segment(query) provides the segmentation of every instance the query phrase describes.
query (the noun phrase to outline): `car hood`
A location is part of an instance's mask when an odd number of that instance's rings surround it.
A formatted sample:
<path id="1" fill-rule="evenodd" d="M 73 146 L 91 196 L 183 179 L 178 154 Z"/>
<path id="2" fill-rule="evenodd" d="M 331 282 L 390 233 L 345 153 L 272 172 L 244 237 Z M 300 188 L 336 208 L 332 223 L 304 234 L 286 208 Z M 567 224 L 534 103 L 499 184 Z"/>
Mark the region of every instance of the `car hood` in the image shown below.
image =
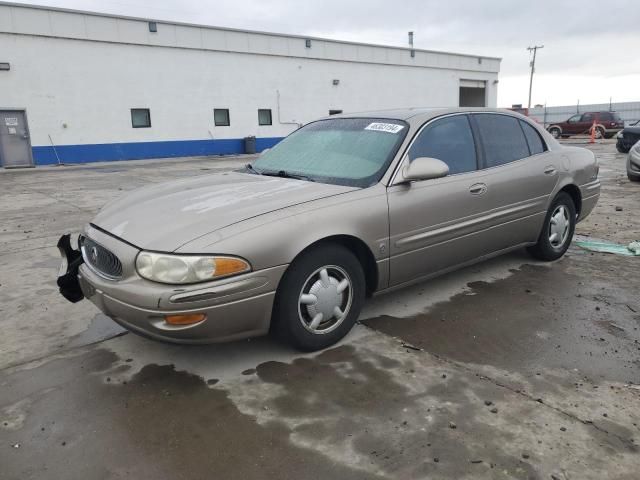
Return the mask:
<path id="1" fill-rule="evenodd" d="M 624 128 L 623 132 L 631 133 L 636 134 L 640 134 L 640 126 L 628 126 Z"/>
<path id="2" fill-rule="evenodd" d="M 284 208 L 351 191 L 358 188 L 291 179 L 233 172 L 228 172 L 185 179 L 144 187 L 123 196 L 105 206 L 92 221 L 93 225 L 142 249 L 170 252 L 199 237 L 238 222 Z"/>

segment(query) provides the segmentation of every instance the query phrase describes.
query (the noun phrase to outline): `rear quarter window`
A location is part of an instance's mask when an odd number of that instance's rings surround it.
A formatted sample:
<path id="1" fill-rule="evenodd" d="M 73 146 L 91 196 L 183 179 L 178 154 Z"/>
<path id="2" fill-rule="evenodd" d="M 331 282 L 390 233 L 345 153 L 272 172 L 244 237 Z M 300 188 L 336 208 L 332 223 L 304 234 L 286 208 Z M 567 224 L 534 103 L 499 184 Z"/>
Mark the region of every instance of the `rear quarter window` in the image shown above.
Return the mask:
<path id="1" fill-rule="evenodd" d="M 543 152 L 547 150 L 547 148 L 539 133 L 537 132 L 535 128 L 530 125 L 525 121 L 519 120 L 520 124 L 525 135 L 526 139 L 529 149 L 531 155 L 535 155 Z"/>
<path id="2" fill-rule="evenodd" d="M 529 148 L 525 136 L 517 118 L 505 115 L 497 114 L 475 114 L 474 118 L 480 134 L 485 156 L 485 167 L 489 168 L 506 164 L 529 156 Z"/>

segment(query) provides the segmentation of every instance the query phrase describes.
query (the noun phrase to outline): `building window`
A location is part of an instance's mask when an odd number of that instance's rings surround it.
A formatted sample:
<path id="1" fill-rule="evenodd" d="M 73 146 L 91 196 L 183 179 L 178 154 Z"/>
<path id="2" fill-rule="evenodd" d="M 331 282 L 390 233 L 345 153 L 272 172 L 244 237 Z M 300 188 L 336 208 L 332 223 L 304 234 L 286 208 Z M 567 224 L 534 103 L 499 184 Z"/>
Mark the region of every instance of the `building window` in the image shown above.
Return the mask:
<path id="1" fill-rule="evenodd" d="M 214 122 L 215 126 L 230 126 L 230 122 L 229 109 L 214 109 Z"/>
<path id="2" fill-rule="evenodd" d="M 148 21 L 149 32 L 156 33 L 157 33 L 157 23 L 152 21 L 150 21 L 149 23 Z"/>
<path id="3" fill-rule="evenodd" d="M 343 110 L 329 110 L 329 115 L 333 115 L 342 114 L 343 112 Z"/>
<path id="4" fill-rule="evenodd" d="M 150 110 L 146 108 L 135 108 L 131 110 L 131 119 L 133 128 L 151 128 L 150 114 Z"/>
<path id="5" fill-rule="evenodd" d="M 258 117 L 259 125 L 272 125 L 272 114 L 271 109 L 259 109 L 258 112 Z"/>

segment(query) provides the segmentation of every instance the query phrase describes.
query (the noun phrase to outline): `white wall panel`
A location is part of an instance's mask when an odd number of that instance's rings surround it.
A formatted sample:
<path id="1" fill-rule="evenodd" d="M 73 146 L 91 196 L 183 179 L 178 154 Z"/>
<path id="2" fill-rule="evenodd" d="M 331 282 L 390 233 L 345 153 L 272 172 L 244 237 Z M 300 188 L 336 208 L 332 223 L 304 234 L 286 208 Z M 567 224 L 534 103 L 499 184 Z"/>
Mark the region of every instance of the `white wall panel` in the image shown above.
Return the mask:
<path id="1" fill-rule="evenodd" d="M 48 134 L 60 145 L 149 141 L 239 138 L 249 135 L 280 138 L 295 129 L 291 122 L 304 123 L 327 115 L 330 108 L 348 112 L 411 106 L 456 106 L 458 101 L 460 78 L 486 81 L 489 107 L 496 104 L 496 83 L 499 60 L 484 58 L 480 65 L 477 57 L 416 50 L 415 59 L 404 49 L 313 39 L 311 48 L 305 48 L 305 38 L 176 24 L 158 23 L 158 33 L 149 33 L 147 21 L 45 9 L 16 7 L 0 3 L 0 45 L 4 45 L 1 61 L 11 62 L 11 71 L 0 73 L 0 107 L 27 107 L 33 146 L 49 144 Z M 131 128 L 130 108 L 150 108 L 152 128 Z M 213 108 L 230 109 L 231 127 L 214 127 Z M 272 108 L 273 126 L 258 126 L 257 112 L 259 108 Z M 280 118 L 278 114 L 278 92 L 280 97 Z"/>

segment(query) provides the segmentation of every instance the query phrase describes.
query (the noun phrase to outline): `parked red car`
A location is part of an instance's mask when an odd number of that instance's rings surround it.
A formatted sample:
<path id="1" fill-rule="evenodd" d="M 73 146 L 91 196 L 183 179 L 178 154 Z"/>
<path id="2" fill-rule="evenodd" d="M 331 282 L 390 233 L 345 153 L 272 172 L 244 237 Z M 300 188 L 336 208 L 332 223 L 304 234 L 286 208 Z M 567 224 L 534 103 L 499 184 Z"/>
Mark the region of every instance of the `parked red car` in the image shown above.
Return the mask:
<path id="1" fill-rule="evenodd" d="M 595 138 L 611 138 L 624 128 L 624 122 L 616 112 L 587 112 L 574 115 L 564 122 L 550 124 L 547 129 L 555 139 L 561 137 L 565 138 L 573 135 L 584 134 L 590 134 L 590 130 L 595 120 L 596 125 Z"/>

